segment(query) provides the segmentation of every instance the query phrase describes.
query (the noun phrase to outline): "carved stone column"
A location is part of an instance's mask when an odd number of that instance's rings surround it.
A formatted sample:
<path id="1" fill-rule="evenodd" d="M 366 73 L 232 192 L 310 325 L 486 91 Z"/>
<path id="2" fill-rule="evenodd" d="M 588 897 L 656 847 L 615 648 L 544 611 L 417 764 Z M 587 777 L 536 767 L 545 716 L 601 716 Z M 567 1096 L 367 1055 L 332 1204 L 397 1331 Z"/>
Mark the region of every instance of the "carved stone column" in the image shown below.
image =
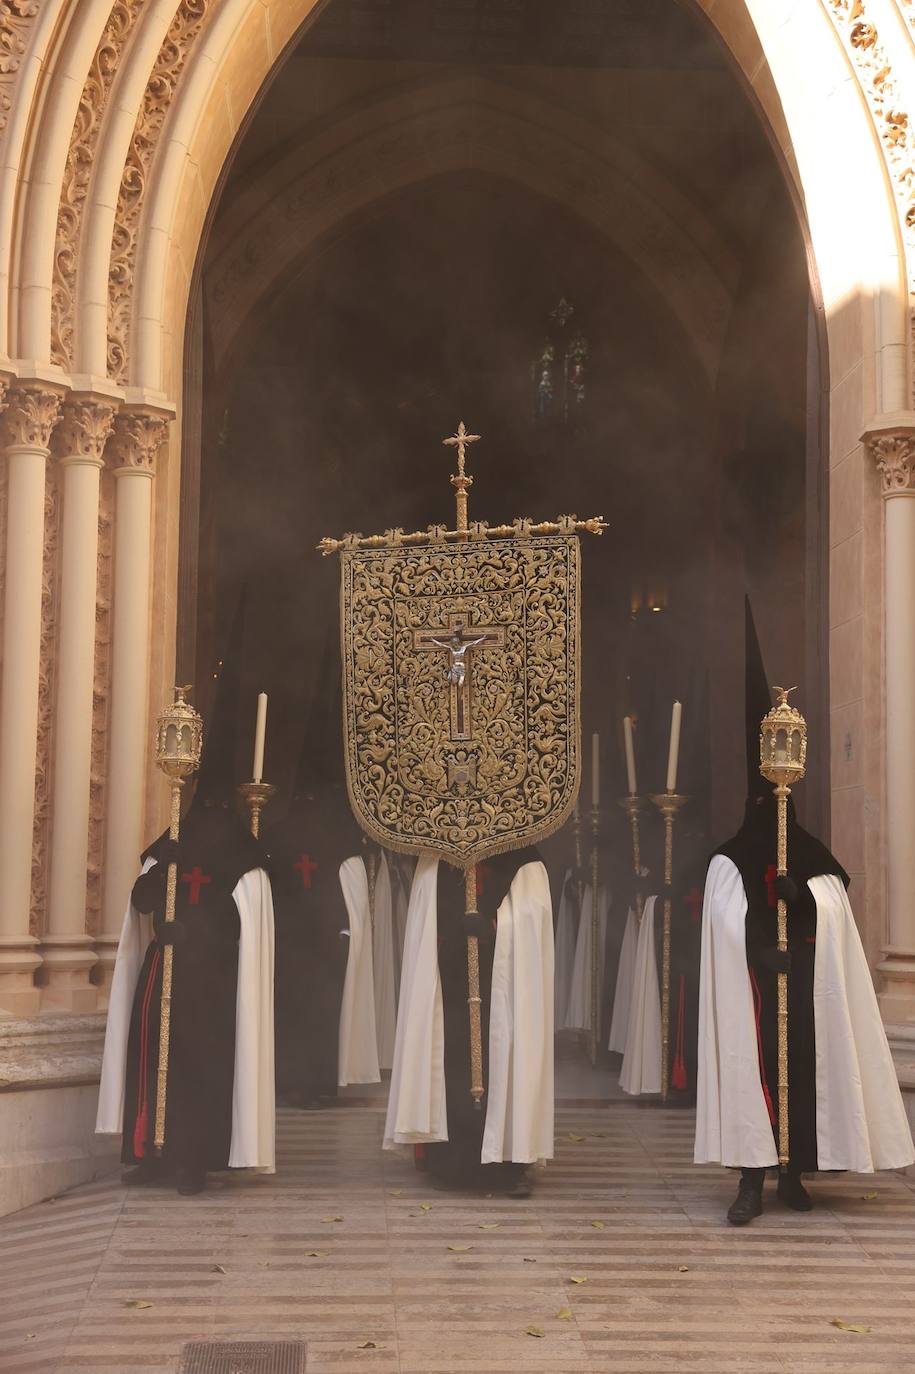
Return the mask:
<path id="1" fill-rule="evenodd" d="M 98 995 L 89 977 L 97 958 L 86 930 L 86 906 L 97 582 L 99 486 L 105 446 L 113 426 L 115 407 L 109 398 L 87 397 L 68 401 L 53 441 L 62 473 L 61 571 L 56 681 L 57 687 L 53 729 L 54 765 L 48 927 L 41 951 L 44 964 L 43 1009 L 94 1011 Z"/>
<path id="2" fill-rule="evenodd" d="M 59 414 L 63 392 L 57 388 L 37 382 L 17 384 L 10 394 L 2 422 L 2 442 L 7 469 L 7 528 L 4 600 L 2 687 L 0 691 L 0 1010 L 27 1016 L 37 1011 L 39 994 L 34 985 L 34 973 L 42 961 L 36 950 L 37 940 L 30 932 L 30 912 L 37 734 L 38 729 L 46 470 L 51 434 Z"/>
<path id="3" fill-rule="evenodd" d="M 106 996 L 126 903 L 138 869 L 138 860 L 143 844 L 143 815 L 148 723 L 147 699 L 149 664 L 152 486 L 158 452 L 167 435 L 168 417 L 145 410 L 125 410 L 118 415 L 111 441 L 116 485 L 114 524 L 113 608 L 111 650 L 111 707 L 102 929 L 96 946 L 100 963 L 100 997 Z"/>
<path id="4" fill-rule="evenodd" d="M 915 427 L 868 433 L 865 438 L 881 476 L 885 516 L 885 637 L 886 745 L 886 847 L 888 910 L 888 941 L 878 970 L 887 982 L 880 998 L 885 1022 L 896 1025 L 915 1023 Z"/>

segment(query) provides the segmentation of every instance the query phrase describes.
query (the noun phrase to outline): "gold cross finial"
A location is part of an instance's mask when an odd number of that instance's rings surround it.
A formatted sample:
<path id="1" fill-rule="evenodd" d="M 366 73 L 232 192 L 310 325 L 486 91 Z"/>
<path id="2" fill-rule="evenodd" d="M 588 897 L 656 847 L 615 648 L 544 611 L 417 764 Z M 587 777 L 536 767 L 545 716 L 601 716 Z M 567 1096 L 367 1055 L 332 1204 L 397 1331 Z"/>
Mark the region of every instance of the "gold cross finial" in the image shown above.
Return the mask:
<path id="1" fill-rule="evenodd" d="M 457 514 L 457 530 L 465 533 L 468 529 L 467 514 L 467 491 L 473 483 L 473 478 L 465 473 L 465 449 L 468 444 L 478 441 L 481 436 L 467 433 L 463 420 L 461 421 L 454 435 L 442 441 L 445 446 L 456 446 L 458 454 L 458 473 L 450 478 L 456 492 Z"/>
<path id="2" fill-rule="evenodd" d="M 789 694 L 797 690 L 796 686 L 791 687 L 786 689 L 779 686 L 773 685 L 773 689 L 778 695 L 778 705 L 787 704 Z"/>
<path id="3" fill-rule="evenodd" d="M 465 450 L 467 445 L 479 440 L 482 436 L 466 432 L 464 421 L 461 421 L 454 436 L 444 439 L 443 444 L 447 446 L 456 446 L 458 451 L 458 475 L 463 478 L 465 474 Z"/>

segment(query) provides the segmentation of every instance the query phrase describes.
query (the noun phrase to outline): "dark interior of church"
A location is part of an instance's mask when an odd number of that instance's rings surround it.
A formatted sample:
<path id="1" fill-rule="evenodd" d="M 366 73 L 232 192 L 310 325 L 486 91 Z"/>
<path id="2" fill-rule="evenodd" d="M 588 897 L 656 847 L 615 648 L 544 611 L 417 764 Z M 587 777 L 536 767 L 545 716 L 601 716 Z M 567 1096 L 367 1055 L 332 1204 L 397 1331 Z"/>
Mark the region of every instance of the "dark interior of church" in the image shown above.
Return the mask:
<path id="1" fill-rule="evenodd" d="M 621 717 L 635 714 L 641 788 L 661 789 L 672 700 L 685 702 L 681 789 L 696 798 L 697 826 L 711 847 L 732 826 L 743 806 L 743 601 L 750 593 L 772 681 L 796 683 L 814 737 L 825 719 L 823 533 L 825 511 L 818 448 L 822 416 L 818 329 L 805 245 L 787 183 L 747 92 L 697 10 L 673 0 L 589 0 L 561 5 L 475 0 L 331 0 L 282 64 L 235 150 L 199 267 L 185 402 L 198 413 L 184 457 L 185 509 L 199 509 L 199 520 L 183 522 L 180 652 L 203 710 L 240 587 L 249 588 L 244 700 L 249 700 L 237 771 L 246 777 L 256 692 L 270 694 L 266 777 L 288 796 L 301 746 L 330 752 L 343 775 L 339 741 L 306 737 L 338 616 L 338 561 L 315 552 L 322 535 L 419 528 L 452 518 L 453 450 L 441 446 L 461 420 L 483 439 L 469 451 L 472 519 L 604 515 L 607 533 L 583 540 L 583 732 L 600 731 L 606 804 L 624 793 Z M 427 149 L 409 176 L 363 158 L 367 187 L 316 237 L 287 231 L 282 272 L 269 271 L 276 241 L 267 209 L 355 134 L 383 102 L 398 139 L 431 98 L 442 120 L 453 110 L 467 154 Z M 535 122 L 551 109 L 590 128 L 596 180 L 604 157 L 617 167 L 606 224 L 578 210 L 575 194 L 529 146 Z M 465 134 L 481 110 L 497 131 L 503 96 L 526 135 L 536 174 L 499 174 Z M 690 269 L 678 260 L 680 227 L 722 281 L 721 298 L 679 307 L 664 287 Z M 827 749 L 810 750 L 818 762 L 798 800 L 813 824 L 822 823 Z M 239 308 L 223 284 L 255 267 L 265 285 Z M 672 232 L 665 240 L 640 221 L 642 198 L 665 205 Z M 242 225 L 259 249 L 239 268 L 226 256 Z M 640 261 L 620 249 L 620 233 L 640 243 Z"/>

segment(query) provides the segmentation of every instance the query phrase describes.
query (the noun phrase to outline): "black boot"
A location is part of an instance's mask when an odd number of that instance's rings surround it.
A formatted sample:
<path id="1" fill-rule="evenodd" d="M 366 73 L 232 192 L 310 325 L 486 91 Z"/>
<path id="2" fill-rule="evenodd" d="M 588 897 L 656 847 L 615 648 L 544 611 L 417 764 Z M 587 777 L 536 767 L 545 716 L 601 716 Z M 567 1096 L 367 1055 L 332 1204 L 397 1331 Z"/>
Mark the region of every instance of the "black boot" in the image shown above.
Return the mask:
<path id="1" fill-rule="evenodd" d="M 136 1186 L 151 1185 L 162 1182 L 164 1178 L 163 1160 L 157 1155 L 149 1155 L 142 1158 L 137 1165 L 122 1171 L 121 1182 L 126 1186 Z"/>
<path id="2" fill-rule="evenodd" d="M 737 1197 L 727 1213 L 727 1219 L 733 1225 L 746 1225 L 762 1213 L 762 1193 L 765 1174 L 765 1169 L 742 1169 Z"/>
<path id="3" fill-rule="evenodd" d="M 206 1175 L 204 1169 L 196 1167 L 179 1167 L 176 1172 L 176 1182 L 178 1195 L 191 1196 L 198 1194 L 204 1190 L 206 1183 Z"/>
<path id="4" fill-rule="evenodd" d="M 503 1167 L 505 1180 L 504 1185 L 504 1192 L 507 1197 L 518 1199 L 529 1198 L 532 1194 L 532 1186 L 528 1172 L 528 1166 L 522 1163 L 505 1163 Z"/>
<path id="5" fill-rule="evenodd" d="M 793 1170 L 789 1165 L 787 1170 L 779 1173 L 777 1189 L 777 1193 L 779 1200 L 792 1209 L 799 1212 L 810 1212 L 814 1206 L 812 1198 L 802 1184 L 800 1171 Z"/>

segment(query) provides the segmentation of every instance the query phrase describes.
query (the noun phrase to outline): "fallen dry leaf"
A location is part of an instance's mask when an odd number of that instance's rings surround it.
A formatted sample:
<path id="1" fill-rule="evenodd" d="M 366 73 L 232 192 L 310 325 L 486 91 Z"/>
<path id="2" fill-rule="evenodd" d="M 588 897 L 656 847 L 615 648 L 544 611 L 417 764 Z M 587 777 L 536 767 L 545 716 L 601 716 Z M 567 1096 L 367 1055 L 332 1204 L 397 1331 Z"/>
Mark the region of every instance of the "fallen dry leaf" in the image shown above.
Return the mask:
<path id="1" fill-rule="evenodd" d="M 525 1332 L 528 1336 L 536 1338 L 544 1338 L 545 1334 L 543 1330 L 538 1327 L 532 1325 L 527 1327 Z"/>
<path id="2" fill-rule="evenodd" d="M 36 1333 L 27 1333 L 24 1338 L 25 1342 L 31 1341 L 36 1339 Z"/>
<path id="3" fill-rule="evenodd" d="M 345 1218 L 341 1215 L 327 1215 L 321 1219 L 323 1223 L 333 1223 L 342 1222 Z"/>
<path id="4" fill-rule="evenodd" d="M 220 1264 L 213 1264 L 211 1272 L 215 1273 L 226 1274 L 227 1272 L 226 1268 Z"/>
<path id="5" fill-rule="evenodd" d="M 857 1334 L 869 1334 L 873 1329 L 869 1326 L 861 1324 L 848 1323 L 840 1319 L 836 1318 L 829 1323 L 841 1331 Z"/>
<path id="6" fill-rule="evenodd" d="M 471 1250 L 472 1246 L 468 1244 L 454 1244 L 447 1247 L 449 1251 L 458 1252 L 467 1252 Z"/>
<path id="7" fill-rule="evenodd" d="M 866 1193 L 862 1195 L 862 1200 L 871 1201 L 878 1199 L 878 1193 L 875 1191 L 871 1191 Z"/>
<path id="8" fill-rule="evenodd" d="M 366 1341 L 358 1346 L 359 1349 L 372 1350 L 382 1350 L 386 1348 L 383 1344 L 372 1341 Z"/>
<path id="9" fill-rule="evenodd" d="M 147 1309 L 153 1306 L 152 1302 L 144 1300 L 129 1300 L 125 1302 L 125 1307 L 132 1309 Z"/>
<path id="10" fill-rule="evenodd" d="M 330 1253 L 328 1252 L 318 1250 L 314 1250 L 307 1253 L 306 1257 L 321 1258 L 328 1257 L 326 1256 Z"/>
<path id="11" fill-rule="evenodd" d="M 403 1189 L 389 1189 L 389 1195 L 395 1197 L 400 1197 L 403 1193 Z"/>
<path id="12" fill-rule="evenodd" d="M 486 1223 L 480 1223 L 478 1229 L 487 1230 L 498 1229 L 501 1223 L 497 1222 L 488 1222 Z"/>
<path id="13" fill-rule="evenodd" d="M 573 1133 L 569 1133 L 566 1138 L 570 1141 L 574 1143 L 582 1143 L 586 1138 L 585 1136 L 579 1135 Z"/>
<path id="14" fill-rule="evenodd" d="M 605 1223 L 601 1221 L 597 1220 L 592 1220 L 589 1225 L 594 1229 L 600 1230 L 605 1229 Z"/>
<path id="15" fill-rule="evenodd" d="M 689 1266 L 685 1265 L 678 1265 L 678 1272 L 683 1273 L 689 1272 Z"/>
<path id="16" fill-rule="evenodd" d="M 523 1262 L 533 1264 L 537 1262 L 536 1258 L 530 1257 L 523 1257 Z"/>
<path id="17" fill-rule="evenodd" d="M 270 1267 L 270 1261 L 259 1261 L 260 1267 Z"/>
<path id="18" fill-rule="evenodd" d="M 429 1203 L 420 1203 L 420 1210 L 423 1212 L 430 1212 L 433 1208 L 433 1204 Z"/>
<path id="19" fill-rule="evenodd" d="M 570 1308 L 566 1306 L 562 1306 L 556 1314 L 556 1319 L 561 1320 L 570 1320 L 572 1317 L 572 1313 Z"/>
<path id="20" fill-rule="evenodd" d="M 572 1275 L 570 1278 L 571 1283 L 577 1285 L 581 1285 L 585 1284 L 589 1281 L 587 1276 L 580 1276 Z"/>

